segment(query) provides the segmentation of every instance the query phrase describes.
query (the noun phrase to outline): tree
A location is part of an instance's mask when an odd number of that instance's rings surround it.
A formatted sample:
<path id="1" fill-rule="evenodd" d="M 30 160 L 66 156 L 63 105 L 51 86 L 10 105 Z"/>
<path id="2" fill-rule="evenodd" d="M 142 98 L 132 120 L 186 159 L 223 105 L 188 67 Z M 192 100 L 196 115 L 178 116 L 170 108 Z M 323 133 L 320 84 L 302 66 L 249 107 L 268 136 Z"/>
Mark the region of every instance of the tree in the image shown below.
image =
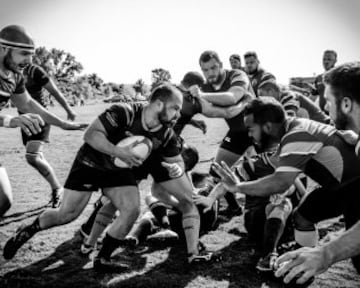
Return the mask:
<path id="1" fill-rule="evenodd" d="M 155 89 L 158 86 L 164 83 L 169 82 L 170 82 L 171 78 L 171 75 L 169 71 L 162 68 L 157 68 L 152 70 L 152 81 L 151 90 Z"/>
<path id="2" fill-rule="evenodd" d="M 98 90 L 101 90 L 101 88 L 104 83 L 104 81 L 95 73 L 93 73 L 88 75 L 88 81 L 90 85 L 94 88 Z"/>

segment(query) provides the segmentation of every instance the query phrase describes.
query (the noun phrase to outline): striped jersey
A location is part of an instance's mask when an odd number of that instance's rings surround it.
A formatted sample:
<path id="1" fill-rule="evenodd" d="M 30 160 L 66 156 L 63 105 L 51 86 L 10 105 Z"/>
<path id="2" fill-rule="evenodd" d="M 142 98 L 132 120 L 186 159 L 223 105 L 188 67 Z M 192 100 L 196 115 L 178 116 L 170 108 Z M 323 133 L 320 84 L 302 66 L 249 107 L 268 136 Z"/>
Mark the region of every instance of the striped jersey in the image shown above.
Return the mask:
<path id="1" fill-rule="evenodd" d="M 120 104 L 112 106 L 97 117 L 104 127 L 107 134 L 108 141 L 115 145 L 130 135 L 141 135 L 146 137 L 152 141 L 153 146 L 152 151 L 157 150 L 165 157 L 173 157 L 180 154 L 181 146 L 173 129 L 164 126 L 160 126 L 150 130 L 147 127 L 144 121 L 144 104 L 136 103 L 129 104 Z M 77 159 L 88 166 L 95 167 L 102 170 L 112 170 L 121 169 L 114 165 L 114 158 L 93 148 L 85 142 L 78 152 Z"/>
<path id="2" fill-rule="evenodd" d="M 222 83 L 216 86 L 206 82 L 202 88 L 202 91 L 207 92 L 224 92 L 228 91 L 231 87 L 242 87 L 252 95 L 254 95 L 254 93 L 250 83 L 250 81 L 246 73 L 238 69 L 233 70 L 225 70 L 225 77 Z M 242 132 L 247 130 L 244 124 L 243 118 L 243 113 L 241 113 L 230 119 L 225 119 L 229 127 L 231 132 Z"/>
<path id="3" fill-rule="evenodd" d="M 330 187 L 359 176 L 360 166 L 360 160 L 355 156 L 354 147 L 345 141 L 334 127 L 311 120 L 300 118 L 288 118 L 286 132 L 282 138 L 277 152 L 279 159 L 278 165 L 275 171 L 282 171 L 289 172 L 294 171 L 299 172 L 303 172 L 324 187 Z"/>
<path id="4" fill-rule="evenodd" d="M 13 71 L 9 71 L 9 74 L 5 76 L 4 73 L 0 73 L 0 110 L 2 110 L 6 105 L 13 94 L 20 94 L 24 93 L 25 90 L 24 79 L 22 75 L 18 73 L 14 73 Z"/>
<path id="5" fill-rule="evenodd" d="M 46 107 L 47 102 L 45 96 L 43 87 L 49 82 L 49 78 L 46 72 L 40 67 L 36 65 L 32 64 L 33 65 L 28 65 L 24 70 L 23 74 L 25 79 L 25 86 L 31 97 L 44 107 Z"/>
<path id="6" fill-rule="evenodd" d="M 248 74 L 251 82 L 251 84 L 256 96 L 258 96 L 257 93 L 258 88 L 260 87 L 262 83 L 270 81 L 274 81 L 275 83 L 276 79 L 275 76 L 268 72 L 263 69 L 264 68 L 259 67 L 256 72 L 252 74 Z"/>

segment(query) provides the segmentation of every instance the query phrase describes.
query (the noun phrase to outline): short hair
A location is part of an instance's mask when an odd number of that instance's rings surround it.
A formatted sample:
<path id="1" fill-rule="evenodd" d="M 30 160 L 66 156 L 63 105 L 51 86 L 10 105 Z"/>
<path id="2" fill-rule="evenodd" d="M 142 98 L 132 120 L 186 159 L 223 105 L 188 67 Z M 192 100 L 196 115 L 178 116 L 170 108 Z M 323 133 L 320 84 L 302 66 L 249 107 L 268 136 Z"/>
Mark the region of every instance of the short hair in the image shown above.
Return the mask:
<path id="1" fill-rule="evenodd" d="M 331 54 L 335 55 L 335 58 L 337 58 L 337 52 L 333 50 L 325 50 L 323 54 L 325 55 L 326 54 Z"/>
<path id="2" fill-rule="evenodd" d="M 280 93 L 281 93 L 279 85 L 273 80 L 267 80 L 263 82 L 262 82 L 258 88 L 258 92 L 260 88 L 262 90 L 266 93 L 270 93 L 265 95 L 259 95 L 262 96 L 273 96 L 275 93 L 276 97 L 276 101 L 280 99 Z"/>
<path id="3" fill-rule="evenodd" d="M 221 63 L 220 59 L 217 53 L 217 52 L 210 50 L 206 50 L 208 51 L 204 51 L 200 56 L 199 60 L 199 64 L 208 62 L 212 59 L 214 59 L 218 62 Z"/>
<path id="4" fill-rule="evenodd" d="M 249 51 L 244 54 L 244 58 L 254 57 L 254 58 L 258 59 L 257 53 L 254 51 Z"/>
<path id="5" fill-rule="evenodd" d="M 183 78 L 181 82 L 185 87 L 189 87 L 194 85 L 203 86 L 205 82 L 205 81 L 202 75 L 198 72 L 194 71 L 189 71 L 191 72 L 186 73 Z"/>
<path id="6" fill-rule="evenodd" d="M 150 95 L 149 100 L 151 102 L 155 102 L 153 101 L 159 100 L 163 102 L 166 102 L 172 99 L 173 95 L 177 93 L 181 93 L 174 85 L 167 83 L 163 84 L 162 84 L 155 88 Z"/>
<path id="7" fill-rule="evenodd" d="M 356 61 L 343 64 L 333 68 L 324 74 L 323 79 L 324 83 L 330 85 L 334 91 L 334 95 L 339 103 L 345 96 L 360 104 L 360 62 Z"/>
<path id="8" fill-rule="evenodd" d="M 229 58 L 229 60 L 234 59 L 235 59 L 241 62 L 241 58 L 239 54 L 232 54 Z"/>
<path id="9" fill-rule="evenodd" d="M 268 122 L 279 124 L 283 123 L 286 119 L 285 115 L 285 110 L 279 102 L 273 98 L 267 96 L 267 99 L 261 99 L 257 98 L 252 100 L 245 106 L 244 111 L 244 116 L 252 114 L 254 122 L 255 123 L 262 125 Z"/>

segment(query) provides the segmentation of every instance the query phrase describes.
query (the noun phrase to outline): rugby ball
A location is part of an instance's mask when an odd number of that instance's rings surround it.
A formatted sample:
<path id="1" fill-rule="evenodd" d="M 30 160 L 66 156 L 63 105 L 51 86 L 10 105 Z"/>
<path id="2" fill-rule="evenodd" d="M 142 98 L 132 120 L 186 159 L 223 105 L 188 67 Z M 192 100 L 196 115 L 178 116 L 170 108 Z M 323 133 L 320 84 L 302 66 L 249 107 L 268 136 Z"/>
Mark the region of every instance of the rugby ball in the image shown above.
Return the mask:
<path id="1" fill-rule="evenodd" d="M 123 139 L 116 145 L 119 147 L 123 147 L 131 144 L 135 142 L 139 142 L 131 149 L 137 155 L 144 161 L 150 154 L 152 150 L 152 145 L 153 147 L 151 140 L 145 137 L 145 136 L 138 135 L 136 136 L 131 136 Z M 115 166 L 122 168 L 129 168 L 128 164 L 119 158 L 115 158 L 114 162 Z"/>

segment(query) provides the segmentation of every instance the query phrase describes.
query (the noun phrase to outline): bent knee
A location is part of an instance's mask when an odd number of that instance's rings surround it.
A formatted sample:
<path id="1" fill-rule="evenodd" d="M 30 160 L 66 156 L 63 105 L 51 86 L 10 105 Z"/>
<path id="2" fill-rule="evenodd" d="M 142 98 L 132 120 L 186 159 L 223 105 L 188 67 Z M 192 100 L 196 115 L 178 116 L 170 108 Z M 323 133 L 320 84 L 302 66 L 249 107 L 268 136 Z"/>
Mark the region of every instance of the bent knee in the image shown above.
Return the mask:
<path id="1" fill-rule="evenodd" d="M 296 229 L 302 231 L 309 231 L 314 230 L 315 226 L 315 224 L 301 215 L 301 213 L 297 210 L 299 209 L 295 209 L 293 213 L 293 217 L 295 226 Z"/>

